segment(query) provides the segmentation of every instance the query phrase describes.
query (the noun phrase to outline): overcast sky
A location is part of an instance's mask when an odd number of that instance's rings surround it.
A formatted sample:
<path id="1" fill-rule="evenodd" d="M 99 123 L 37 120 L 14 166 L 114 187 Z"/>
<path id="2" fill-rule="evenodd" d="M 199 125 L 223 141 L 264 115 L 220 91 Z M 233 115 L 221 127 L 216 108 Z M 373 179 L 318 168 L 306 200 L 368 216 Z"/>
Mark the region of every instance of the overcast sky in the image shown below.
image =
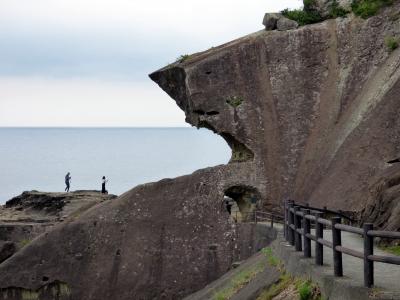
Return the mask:
<path id="1" fill-rule="evenodd" d="M 123 0 L 0 0 L 0 126 L 185 126 L 184 115 L 171 99 L 154 83 L 148 78 L 148 74 L 173 61 L 182 54 L 189 54 L 210 48 L 263 28 L 261 23 L 264 13 L 302 6 L 299 0 Z"/>

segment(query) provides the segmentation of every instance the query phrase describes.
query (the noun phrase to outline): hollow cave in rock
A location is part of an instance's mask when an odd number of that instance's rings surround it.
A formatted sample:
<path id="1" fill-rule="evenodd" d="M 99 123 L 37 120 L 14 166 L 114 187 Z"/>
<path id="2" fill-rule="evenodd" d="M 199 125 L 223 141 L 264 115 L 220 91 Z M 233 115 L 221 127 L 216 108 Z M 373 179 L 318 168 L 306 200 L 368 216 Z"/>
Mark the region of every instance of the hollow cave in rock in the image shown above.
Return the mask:
<path id="1" fill-rule="evenodd" d="M 259 191 L 255 188 L 250 186 L 242 185 L 235 185 L 225 190 L 224 197 L 224 201 L 226 204 L 229 200 L 231 204 L 230 214 L 236 222 L 245 222 L 251 220 L 253 213 L 256 209 L 257 202 L 259 202 L 261 197 Z"/>

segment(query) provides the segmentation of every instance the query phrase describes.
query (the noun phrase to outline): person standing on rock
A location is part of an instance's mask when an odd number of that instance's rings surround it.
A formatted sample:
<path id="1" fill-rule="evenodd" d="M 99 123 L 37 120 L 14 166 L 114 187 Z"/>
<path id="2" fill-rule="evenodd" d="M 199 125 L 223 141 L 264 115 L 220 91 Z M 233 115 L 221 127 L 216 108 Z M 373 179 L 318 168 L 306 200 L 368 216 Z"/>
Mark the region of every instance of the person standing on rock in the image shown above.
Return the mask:
<path id="1" fill-rule="evenodd" d="M 65 191 L 68 192 L 69 192 L 70 186 L 70 181 L 71 179 L 70 172 L 68 172 L 65 177 L 65 182 L 66 186 Z"/>
<path id="2" fill-rule="evenodd" d="M 108 194 L 108 191 L 106 189 L 106 184 L 108 181 L 104 175 L 102 178 L 102 188 L 101 192 L 104 194 Z"/>

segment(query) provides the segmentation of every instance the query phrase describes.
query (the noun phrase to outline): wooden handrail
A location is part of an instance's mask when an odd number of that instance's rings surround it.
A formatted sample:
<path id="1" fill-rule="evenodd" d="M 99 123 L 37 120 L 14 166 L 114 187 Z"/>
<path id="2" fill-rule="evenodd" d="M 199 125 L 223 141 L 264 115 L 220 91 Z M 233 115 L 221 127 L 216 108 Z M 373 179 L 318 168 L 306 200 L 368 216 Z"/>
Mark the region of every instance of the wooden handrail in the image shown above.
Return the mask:
<path id="1" fill-rule="evenodd" d="M 310 244 L 311 240 L 315 242 L 315 259 L 317 265 L 323 265 L 323 247 L 328 247 L 332 249 L 333 253 L 334 274 L 339 277 L 343 276 L 343 271 L 342 254 L 349 255 L 364 260 L 364 284 L 367 288 L 373 286 L 374 280 L 374 274 L 373 263 L 377 262 L 400 265 L 400 257 L 394 256 L 386 256 L 374 255 L 373 250 L 373 238 L 378 237 L 392 239 L 400 239 L 400 232 L 373 230 L 373 224 L 369 223 L 364 224 L 362 228 L 346 225 L 341 223 L 342 218 L 350 219 L 339 212 L 317 209 L 310 207 L 296 204 L 293 200 L 284 201 L 284 230 L 286 240 L 299 251 L 304 251 L 304 257 L 311 257 Z M 362 236 L 364 241 L 364 251 L 362 252 L 342 246 L 341 235 L 342 231 L 358 234 Z M 325 226 L 332 229 L 332 242 L 323 238 L 323 227 Z M 330 220 L 322 218 L 323 212 L 327 212 L 337 215 Z M 315 223 L 316 230 L 314 235 L 310 234 L 311 220 Z M 304 243 L 304 250 L 302 246 Z"/>

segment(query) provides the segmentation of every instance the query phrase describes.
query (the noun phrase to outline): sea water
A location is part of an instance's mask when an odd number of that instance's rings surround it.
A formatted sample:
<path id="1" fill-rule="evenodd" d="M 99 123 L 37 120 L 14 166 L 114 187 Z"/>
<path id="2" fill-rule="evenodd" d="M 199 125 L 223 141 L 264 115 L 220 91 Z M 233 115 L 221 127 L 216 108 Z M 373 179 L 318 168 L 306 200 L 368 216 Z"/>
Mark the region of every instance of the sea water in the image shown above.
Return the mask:
<path id="1" fill-rule="evenodd" d="M 27 190 L 36 190 L 50 192 L 63 192 L 65 187 L 64 178 L 67 172 L 71 173 L 71 190 L 101 190 L 101 176 L 106 176 L 109 180 L 107 188 L 110 193 L 121 194 L 139 184 L 189 174 L 198 169 L 227 163 L 230 157 L 230 149 L 222 138 L 205 129 L 198 130 L 193 128 L 0 128 L 0 204 Z"/>

